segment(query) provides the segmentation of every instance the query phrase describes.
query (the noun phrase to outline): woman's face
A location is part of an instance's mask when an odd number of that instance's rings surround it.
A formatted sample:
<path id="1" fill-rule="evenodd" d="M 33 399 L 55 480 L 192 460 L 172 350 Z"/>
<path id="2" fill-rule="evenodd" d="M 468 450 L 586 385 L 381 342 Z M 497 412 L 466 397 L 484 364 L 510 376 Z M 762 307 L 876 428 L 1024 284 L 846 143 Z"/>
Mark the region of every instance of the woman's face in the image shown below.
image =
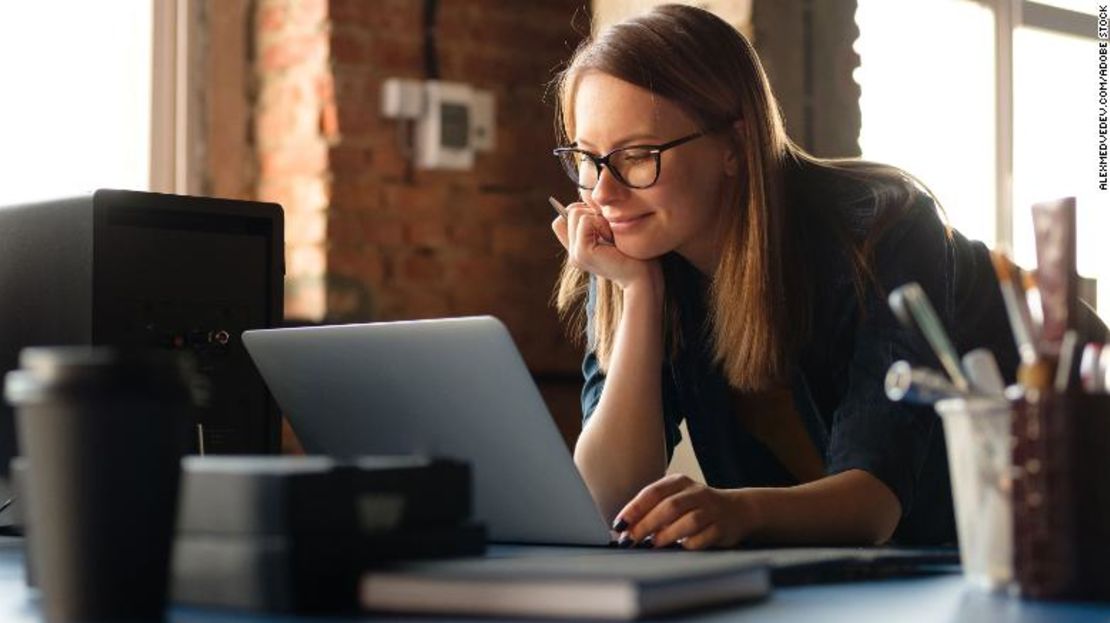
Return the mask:
<path id="1" fill-rule="evenodd" d="M 606 166 L 593 190 L 579 190 L 582 200 L 601 213 L 612 228 L 616 247 L 625 254 L 638 259 L 650 259 L 675 250 L 704 272 L 710 273 L 715 266 L 717 219 L 723 204 L 723 188 L 738 171 L 734 152 L 719 135 L 707 135 L 663 152 L 659 175 L 655 184 L 645 189 L 632 189 L 617 181 Z M 675 104 L 644 89 L 604 73 L 591 70 L 579 79 L 573 105 L 574 140 L 579 148 L 600 155 L 625 146 L 663 144 L 699 131 L 698 124 Z"/>

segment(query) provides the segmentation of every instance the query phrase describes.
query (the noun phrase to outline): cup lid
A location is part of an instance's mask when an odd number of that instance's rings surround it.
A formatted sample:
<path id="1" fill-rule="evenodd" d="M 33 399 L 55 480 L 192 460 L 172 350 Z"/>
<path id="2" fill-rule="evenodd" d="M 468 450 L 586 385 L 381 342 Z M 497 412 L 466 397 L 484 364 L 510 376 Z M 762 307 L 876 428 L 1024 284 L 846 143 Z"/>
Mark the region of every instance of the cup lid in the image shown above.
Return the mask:
<path id="1" fill-rule="evenodd" d="M 164 397 L 170 399 L 186 396 L 191 390 L 195 377 L 195 369 L 190 354 L 179 351 L 127 348 L 76 346 L 24 348 L 20 354 L 20 369 L 9 372 L 5 379 L 5 396 L 12 405 L 66 397 L 100 395 L 110 392 Z"/>

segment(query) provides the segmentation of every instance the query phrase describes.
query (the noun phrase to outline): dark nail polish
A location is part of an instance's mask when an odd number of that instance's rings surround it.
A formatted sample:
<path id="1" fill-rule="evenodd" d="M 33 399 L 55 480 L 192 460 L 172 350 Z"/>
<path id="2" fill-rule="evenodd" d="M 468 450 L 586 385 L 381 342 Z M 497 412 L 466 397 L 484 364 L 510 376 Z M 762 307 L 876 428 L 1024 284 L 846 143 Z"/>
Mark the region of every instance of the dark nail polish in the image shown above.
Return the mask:
<path id="1" fill-rule="evenodd" d="M 619 532 L 623 531 L 627 528 L 629 524 L 622 518 L 617 518 L 614 522 L 612 526 L 612 530 Z"/>
<path id="2" fill-rule="evenodd" d="M 618 547 L 623 548 L 627 548 L 631 547 L 635 544 L 634 540 L 628 537 L 622 537 L 618 542 Z"/>
<path id="3" fill-rule="evenodd" d="M 654 542 L 652 536 L 648 536 L 643 540 L 635 545 L 635 548 L 642 549 L 648 549 L 654 547 Z"/>

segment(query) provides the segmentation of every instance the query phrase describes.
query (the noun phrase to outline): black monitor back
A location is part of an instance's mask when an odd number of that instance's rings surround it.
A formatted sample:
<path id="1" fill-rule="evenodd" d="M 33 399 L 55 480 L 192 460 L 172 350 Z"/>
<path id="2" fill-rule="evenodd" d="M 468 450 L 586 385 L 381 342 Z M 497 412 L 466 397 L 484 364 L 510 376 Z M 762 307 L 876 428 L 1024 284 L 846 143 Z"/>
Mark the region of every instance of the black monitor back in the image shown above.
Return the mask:
<path id="1" fill-rule="evenodd" d="M 242 330 L 277 326 L 282 320 L 283 282 L 283 216 L 278 204 L 100 189 L 90 195 L 0 208 L 0 372 L 17 368 L 19 349 L 31 345 L 108 345 L 151 346 L 192 351 L 210 383 L 209 405 L 201 411 L 204 450 L 213 453 L 272 453 L 280 447 L 280 415 L 240 341 Z M 17 453 L 11 408 L 5 402 L 0 409 L 0 489 L 7 489 L 9 459 Z"/>

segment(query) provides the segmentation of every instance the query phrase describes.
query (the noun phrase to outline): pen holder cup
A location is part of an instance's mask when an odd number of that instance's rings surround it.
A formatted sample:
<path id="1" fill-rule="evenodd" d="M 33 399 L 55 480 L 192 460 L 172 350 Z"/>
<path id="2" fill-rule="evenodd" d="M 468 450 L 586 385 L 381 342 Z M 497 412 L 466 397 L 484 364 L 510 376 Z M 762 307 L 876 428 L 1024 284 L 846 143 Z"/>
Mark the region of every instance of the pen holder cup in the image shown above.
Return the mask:
<path id="1" fill-rule="evenodd" d="M 937 402 L 935 408 L 942 419 L 947 447 L 951 485 L 956 517 L 961 562 L 966 580 L 977 587 L 990 590 L 1001 590 L 1009 586 L 1013 577 L 1012 485 L 1011 472 L 1011 437 L 1012 413 L 1010 404 L 1004 401 L 981 398 L 953 398 Z"/>
<path id="2" fill-rule="evenodd" d="M 1022 399 L 1015 401 L 1013 428 L 1014 502 L 1014 561 L 1015 577 L 1022 596 L 1040 599 L 1081 599 L 1110 600 L 1110 575 L 1105 572 L 1106 561 L 1110 559 L 1110 486 L 1105 478 L 1110 472 L 1110 396 L 1078 393 L 1060 394 L 1028 392 Z"/>

